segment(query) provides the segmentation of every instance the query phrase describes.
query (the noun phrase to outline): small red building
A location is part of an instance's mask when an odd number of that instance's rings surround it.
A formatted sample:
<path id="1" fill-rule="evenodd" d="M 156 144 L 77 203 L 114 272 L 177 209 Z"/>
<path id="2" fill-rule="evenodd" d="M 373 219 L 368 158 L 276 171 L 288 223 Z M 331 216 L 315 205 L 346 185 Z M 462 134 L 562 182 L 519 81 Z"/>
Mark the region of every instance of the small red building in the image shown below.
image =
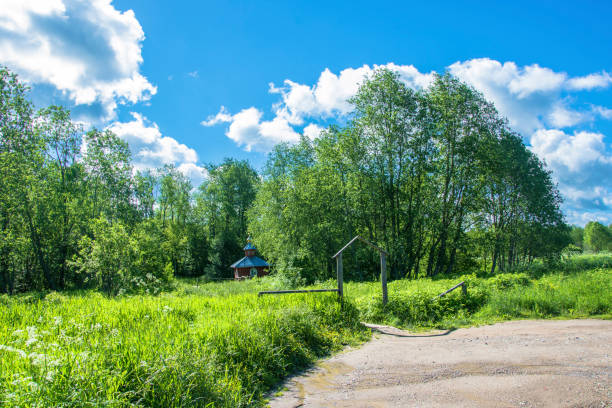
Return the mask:
<path id="1" fill-rule="evenodd" d="M 256 247 L 251 242 L 250 236 L 247 240 L 247 245 L 243 248 L 245 252 L 245 256 L 230 266 L 230 267 L 234 269 L 234 275 L 235 279 L 240 279 L 266 276 L 269 272 L 269 264 L 262 259 L 256 256 Z"/>

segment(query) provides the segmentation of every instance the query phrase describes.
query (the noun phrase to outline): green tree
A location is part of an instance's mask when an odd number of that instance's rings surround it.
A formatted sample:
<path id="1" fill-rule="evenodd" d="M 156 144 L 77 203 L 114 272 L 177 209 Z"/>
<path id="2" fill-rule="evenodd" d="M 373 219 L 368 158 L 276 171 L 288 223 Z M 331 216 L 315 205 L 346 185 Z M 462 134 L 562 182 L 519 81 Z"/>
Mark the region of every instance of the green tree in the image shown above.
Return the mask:
<path id="1" fill-rule="evenodd" d="M 80 242 L 81 250 L 74 263 L 79 272 L 85 275 L 84 282 L 92 281 L 95 287 L 99 287 L 109 296 L 116 295 L 122 289 L 128 287 L 132 272 L 134 260 L 134 253 L 129 234 L 123 225 L 119 222 L 109 223 L 105 218 L 99 218 L 92 223 L 93 239 L 85 235 Z"/>
<path id="2" fill-rule="evenodd" d="M 520 137 L 510 130 L 492 105 L 478 92 L 449 75 L 438 76 L 428 89 L 416 92 L 406 87 L 395 73 L 383 69 L 375 72 L 363 82 L 351 103 L 355 106 L 351 120 L 343 127 L 331 127 L 312 143 L 304 139 L 295 146 L 279 145 L 269 157 L 255 204 L 249 215 L 251 231 L 263 254 L 275 263 L 299 270 L 301 277 L 310 280 L 330 277 L 333 267 L 331 255 L 353 236 L 359 234 L 379 244 L 389 252 L 388 264 L 393 278 L 451 273 L 457 267 L 476 267 L 479 259 L 493 270 L 511 268 L 535 258 L 559 255 L 570 238 L 560 210 L 560 196 L 542 162 L 526 148 Z M 358 278 L 377 276 L 378 257 L 370 251 L 353 248 L 345 255 L 346 277 Z"/>
<path id="3" fill-rule="evenodd" d="M 239 257 L 247 235 L 247 212 L 253 203 L 259 182 L 259 178 L 255 170 L 245 161 L 238 161 L 231 159 L 226 159 L 220 165 L 207 165 L 208 177 L 200 187 L 196 202 L 198 216 L 207 224 L 210 247 L 209 259 L 210 263 L 206 273 L 212 277 L 229 277 L 231 272 L 229 266 Z"/>
<path id="4" fill-rule="evenodd" d="M 85 144 L 85 151 L 83 159 L 87 174 L 86 179 L 90 205 L 90 218 L 95 219 L 103 216 L 112 221 L 119 220 L 128 224 L 132 224 L 135 218 L 132 202 L 132 173 L 131 156 L 127 142 L 122 140 L 109 130 L 101 131 L 94 129 L 86 133 L 84 140 Z"/>
<path id="5" fill-rule="evenodd" d="M 584 248 L 584 228 L 577 226 L 574 225 L 571 227 L 570 236 L 573 244 L 580 248 Z"/>
<path id="6" fill-rule="evenodd" d="M 608 229 L 603 225 L 598 222 L 592 221 L 587 223 L 584 229 L 584 242 L 587 248 L 595 252 L 599 252 L 603 250 L 608 250 L 612 249 L 612 235 Z"/>
<path id="7" fill-rule="evenodd" d="M 27 180 L 33 178 L 32 171 L 32 166 L 40 163 L 40 157 L 37 153 L 38 143 L 34 136 L 32 121 L 32 106 L 26 97 L 27 89 L 25 85 L 19 82 L 18 78 L 4 67 L 0 67 L 0 291 L 11 293 L 15 290 L 22 271 L 33 269 L 33 260 L 30 255 L 31 244 L 29 235 L 33 231 L 25 223 L 23 216 L 29 205 L 23 201 L 30 198 L 27 193 Z"/>
<path id="8" fill-rule="evenodd" d="M 70 116 L 70 112 L 61 107 L 53 106 L 41 110 L 37 115 L 35 130 L 45 145 L 45 164 L 41 172 L 41 189 L 46 196 L 45 205 L 39 205 L 39 209 L 45 213 L 39 216 L 44 217 L 45 222 L 40 224 L 39 229 L 49 243 L 47 252 L 50 266 L 54 271 L 57 288 L 64 288 L 67 282 L 68 266 L 68 261 L 78 249 L 78 242 L 86 225 L 87 215 L 84 209 L 86 201 L 83 166 L 79 162 L 82 130 L 80 126 L 73 123 Z"/>

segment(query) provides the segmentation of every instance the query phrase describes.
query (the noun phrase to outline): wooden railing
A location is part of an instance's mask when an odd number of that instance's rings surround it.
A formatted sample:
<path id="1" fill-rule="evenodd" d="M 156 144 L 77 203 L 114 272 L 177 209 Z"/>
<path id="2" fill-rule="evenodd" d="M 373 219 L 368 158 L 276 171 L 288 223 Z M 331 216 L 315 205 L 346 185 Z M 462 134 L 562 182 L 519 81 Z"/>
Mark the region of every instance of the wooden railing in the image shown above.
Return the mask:
<path id="1" fill-rule="evenodd" d="M 465 296 L 467 293 L 467 285 L 464 280 L 458 284 L 454 286 L 446 291 L 438 295 L 431 300 L 434 300 L 441 297 L 442 297 L 456 289 L 460 287 L 462 288 L 462 292 Z"/>
<path id="2" fill-rule="evenodd" d="M 336 289 L 311 289 L 309 290 L 290 290 L 268 291 L 264 291 L 258 292 L 258 296 L 270 294 L 280 294 L 301 293 L 322 292 L 337 292 L 340 290 Z"/>

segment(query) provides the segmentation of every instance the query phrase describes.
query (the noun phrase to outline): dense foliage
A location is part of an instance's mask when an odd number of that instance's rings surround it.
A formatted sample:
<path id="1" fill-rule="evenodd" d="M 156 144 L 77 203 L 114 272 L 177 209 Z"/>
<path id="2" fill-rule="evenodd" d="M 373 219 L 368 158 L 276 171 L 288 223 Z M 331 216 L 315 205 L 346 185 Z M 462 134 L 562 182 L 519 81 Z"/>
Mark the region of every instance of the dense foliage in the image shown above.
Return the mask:
<path id="1" fill-rule="evenodd" d="M 577 252 L 581 252 L 584 250 L 591 251 L 597 253 L 603 251 L 612 251 L 612 223 L 607 227 L 600 223 L 595 221 L 589 221 L 584 228 L 576 226 L 571 227 L 570 235 L 572 243 L 571 248 L 567 249 L 573 249 Z"/>
<path id="2" fill-rule="evenodd" d="M 304 138 L 298 146 L 278 145 L 270 156 L 251 216 L 250 228 L 262 252 L 276 264 L 293 266 L 307 281 L 329 277 L 334 265 L 330 255 L 357 234 L 378 243 L 390 253 L 389 264 L 392 278 L 431 276 L 469 269 L 481 264 L 492 271 L 512 269 L 541 257 L 553 258 L 570 242 L 569 229 L 563 221 L 559 194 L 542 162 L 526 148 L 517 134 L 511 131 L 492 105 L 473 89 L 450 76 L 438 76 L 431 87 L 419 92 L 411 90 L 391 71 L 379 70 L 363 84 L 351 102 L 355 108 L 353 118 L 343 127 L 331 127 L 313 142 Z M 345 262 L 353 263 L 346 269 L 352 279 L 371 278 L 376 274 L 377 256 L 369 250 L 355 249 Z"/>
<path id="3" fill-rule="evenodd" d="M 64 108 L 53 106 L 35 112 L 27 97 L 27 88 L 5 68 L 0 70 L 0 292 L 96 288 L 109 295 L 127 292 L 158 292 L 176 276 L 205 276 L 210 279 L 231 278 L 230 264 L 239 258 L 246 236 L 251 231 L 256 246 L 291 285 L 331 278 L 334 265 L 330 256 L 358 233 L 388 250 L 391 279 L 433 276 L 480 268 L 507 271 L 541 258 L 554 259 L 571 239 L 559 208 L 560 197 L 546 168 L 480 94 L 451 76 L 438 76 L 431 87 L 417 92 L 405 86 L 392 71 L 380 70 L 364 81 L 355 97 L 350 100 L 355 111 L 344 127 L 332 126 L 314 141 L 304 139 L 296 145 L 280 144 L 273 150 L 261 176 L 247 162 L 230 159 L 206 166 L 206 180 L 195 190 L 189 179 L 171 164 L 157 170 L 135 171 L 127 143 L 108 130 L 83 130 Z M 347 279 L 371 279 L 377 274 L 377 254 L 355 247 L 345 256 Z M 609 248 L 601 232 L 586 226 L 584 243 L 596 250 Z"/>
<path id="4" fill-rule="evenodd" d="M 209 179 L 195 192 L 189 179 L 171 165 L 152 171 L 133 171 L 128 144 L 111 132 L 94 129 L 86 132 L 71 120 L 70 113 L 61 107 L 52 106 L 35 112 L 27 97 L 27 89 L 16 76 L 5 69 L 0 69 L 0 292 L 13 293 L 21 291 L 46 289 L 97 288 L 110 295 L 125 292 L 158 292 L 176 276 L 203 275 L 216 278 L 230 276 L 229 266 L 240 254 L 246 235 L 246 212 L 254 198 L 259 178 L 247 162 L 228 159 L 218 166 L 208 165 Z"/>

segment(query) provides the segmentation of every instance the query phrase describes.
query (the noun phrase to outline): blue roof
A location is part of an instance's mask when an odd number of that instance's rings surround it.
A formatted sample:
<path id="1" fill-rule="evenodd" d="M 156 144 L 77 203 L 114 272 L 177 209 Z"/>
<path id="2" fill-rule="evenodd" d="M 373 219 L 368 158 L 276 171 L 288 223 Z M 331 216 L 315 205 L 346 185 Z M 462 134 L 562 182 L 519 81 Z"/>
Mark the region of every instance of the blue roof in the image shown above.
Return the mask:
<path id="1" fill-rule="evenodd" d="M 249 241 L 245 247 L 242 249 L 247 250 L 251 250 L 251 249 L 255 250 L 257 248 Z"/>
<path id="2" fill-rule="evenodd" d="M 261 267 L 266 267 L 270 265 L 267 262 L 260 258 L 256 256 L 252 256 L 250 257 L 244 257 L 230 266 L 232 268 L 240 268 Z"/>

